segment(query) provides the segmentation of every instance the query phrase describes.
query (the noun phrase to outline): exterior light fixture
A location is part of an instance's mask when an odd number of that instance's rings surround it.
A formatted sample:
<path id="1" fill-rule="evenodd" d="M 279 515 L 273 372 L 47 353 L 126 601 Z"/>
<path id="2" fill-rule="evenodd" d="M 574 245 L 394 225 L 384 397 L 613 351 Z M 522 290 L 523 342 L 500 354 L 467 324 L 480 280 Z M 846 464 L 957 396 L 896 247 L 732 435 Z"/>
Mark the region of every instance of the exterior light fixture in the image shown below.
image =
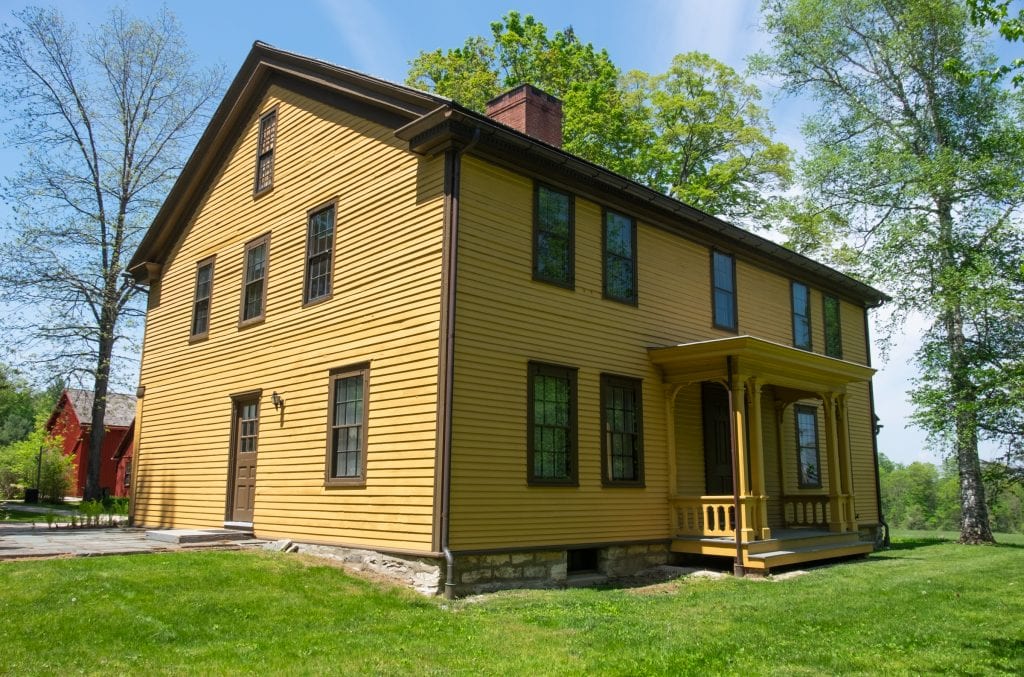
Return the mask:
<path id="1" fill-rule="evenodd" d="M 271 396 L 272 403 L 275 409 L 279 409 L 283 406 L 284 402 L 283 398 L 275 391 L 274 391 Z"/>

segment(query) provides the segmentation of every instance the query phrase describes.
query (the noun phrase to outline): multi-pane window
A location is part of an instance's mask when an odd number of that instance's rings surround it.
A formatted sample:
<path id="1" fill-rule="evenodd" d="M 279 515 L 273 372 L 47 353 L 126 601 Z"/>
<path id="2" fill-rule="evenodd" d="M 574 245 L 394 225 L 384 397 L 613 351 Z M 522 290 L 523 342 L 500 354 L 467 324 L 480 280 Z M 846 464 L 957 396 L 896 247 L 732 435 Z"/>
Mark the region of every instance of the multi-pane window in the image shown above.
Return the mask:
<path id="1" fill-rule="evenodd" d="M 196 272 L 193 309 L 190 337 L 194 339 L 202 338 L 208 335 L 209 327 L 214 263 L 211 259 L 198 263 Z"/>
<path id="2" fill-rule="evenodd" d="M 270 188 L 273 182 L 274 157 L 276 142 L 276 130 L 277 114 L 276 110 L 272 110 L 260 117 L 258 141 L 258 149 L 255 182 L 255 192 L 260 192 Z"/>
<path id="3" fill-rule="evenodd" d="M 811 334 L 810 307 L 810 292 L 807 285 L 797 282 L 791 282 L 792 321 L 793 343 L 796 348 L 810 351 L 812 347 Z"/>
<path id="4" fill-rule="evenodd" d="M 237 403 L 237 420 L 238 451 L 242 453 L 255 453 L 257 449 L 258 429 L 258 400 L 248 400 Z"/>
<path id="5" fill-rule="evenodd" d="M 531 483 L 548 484 L 576 484 L 577 480 L 577 392 L 577 371 L 573 368 L 530 362 L 528 384 L 528 478 Z"/>
<path id="6" fill-rule="evenodd" d="M 361 483 L 365 478 L 367 410 L 368 382 L 368 367 L 344 369 L 332 374 L 330 380 L 330 405 L 327 456 L 327 484 L 342 484 Z"/>
<path id="7" fill-rule="evenodd" d="M 269 235 L 265 235 L 247 244 L 245 248 L 242 297 L 241 318 L 242 323 L 263 319 L 265 312 L 265 302 L 267 283 L 267 275 L 269 244 Z"/>
<path id="8" fill-rule="evenodd" d="M 735 262 L 733 256 L 717 251 L 712 251 L 712 288 L 713 322 L 714 326 L 719 328 L 736 331 L 738 326 L 736 296 Z"/>
<path id="9" fill-rule="evenodd" d="M 818 434 L 817 411 L 815 407 L 803 405 L 795 405 L 797 450 L 798 454 L 798 479 L 800 488 L 821 488 L 821 474 L 818 443 Z"/>
<path id="10" fill-rule="evenodd" d="M 604 297 L 632 304 L 637 304 L 636 230 L 636 224 L 634 219 L 606 209 L 604 215 Z"/>
<path id="11" fill-rule="evenodd" d="M 842 342 L 840 316 L 840 303 L 837 297 L 827 295 L 823 297 L 823 312 L 825 343 L 825 354 L 830 357 L 838 358 L 842 359 Z"/>
<path id="12" fill-rule="evenodd" d="M 534 236 L 534 260 L 533 275 L 535 279 L 570 288 L 574 287 L 574 209 L 572 196 L 537 183 L 535 190 Z"/>
<path id="13" fill-rule="evenodd" d="M 125 468 L 123 482 L 123 486 L 126 488 L 130 488 L 131 484 L 132 460 L 128 459 L 125 463 Z"/>
<path id="14" fill-rule="evenodd" d="M 604 374 L 601 378 L 602 466 L 604 483 L 641 486 L 643 482 L 642 380 Z"/>
<path id="15" fill-rule="evenodd" d="M 310 213 L 308 218 L 307 237 L 307 252 L 304 301 L 307 303 L 331 296 L 331 280 L 334 236 L 335 228 L 335 209 L 333 204 Z"/>

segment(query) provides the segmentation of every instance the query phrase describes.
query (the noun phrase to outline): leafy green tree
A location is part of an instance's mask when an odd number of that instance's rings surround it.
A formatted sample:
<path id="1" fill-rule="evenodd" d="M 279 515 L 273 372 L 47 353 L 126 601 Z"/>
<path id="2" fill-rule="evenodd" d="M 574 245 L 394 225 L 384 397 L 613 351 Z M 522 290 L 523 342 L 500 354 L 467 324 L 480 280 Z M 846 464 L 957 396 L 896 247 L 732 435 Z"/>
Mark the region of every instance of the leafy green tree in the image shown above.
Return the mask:
<path id="1" fill-rule="evenodd" d="M 27 382 L 11 368 L 6 365 L 0 364 L 0 447 L 24 439 L 32 432 L 35 411 L 32 392 Z"/>
<path id="2" fill-rule="evenodd" d="M 1000 35 L 1009 42 L 1024 42 L 1024 7 L 1019 7 L 1015 17 L 1010 11 L 1011 0 L 966 0 L 970 18 L 974 25 L 981 27 L 990 25 L 996 27 Z M 1024 69 L 1024 58 L 1015 58 L 1008 64 L 1002 64 L 992 68 L 982 68 L 977 71 L 978 75 L 996 81 L 1009 73 L 1016 72 L 1012 77 L 1013 86 L 1020 87 L 1024 82 L 1024 73 L 1018 72 Z"/>
<path id="3" fill-rule="evenodd" d="M 966 81 L 944 65 L 953 61 L 963 69 L 976 68 L 988 58 L 963 6 L 951 0 L 766 0 L 763 21 L 772 38 L 771 52 L 759 58 L 759 67 L 782 78 L 785 92 L 812 94 L 821 110 L 806 122 L 807 156 L 799 168 L 808 199 L 825 218 L 811 218 L 789 226 L 803 235 L 794 239 L 806 250 L 836 253 L 833 259 L 891 292 L 895 298 L 891 331 L 913 313 L 931 321 L 918 358 L 923 371 L 914 391 L 915 419 L 957 463 L 961 509 L 961 541 L 968 543 L 992 542 L 978 452 L 984 385 L 977 375 L 980 359 L 1005 360 L 990 332 L 1017 288 L 1023 247 L 1019 210 L 1024 198 L 1024 140 L 1021 97 L 983 80 Z"/>
<path id="4" fill-rule="evenodd" d="M 123 276 L 125 264 L 179 170 L 210 105 L 221 89 L 220 71 L 200 72 L 194 69 L 178 22 L 165 8 L 151 22 L 132 18 L 121 9 L 112 10 L 107 21 L 83 35 L 56 10 L 29 8 L 15 13 L 18 24 L 0 29 L 0 90 L 12 122 L 7 126 L 8 141 L 24 154 L 20 170 L 6 181 L 2 195 L 13 208 L 7 241 L 0 249 L 0 300 L 28 310 L 17 318 L 4 318 L 7 330 L 16 329 L 40 350 L 38 359 L 92 383 L 95 393 L 85 495 L 90 499 L 99 495 L 99 468 L 108 386 L 117 345 L 125 340 L 124 322 L 142 314 L 135 300 L 139 290 Z"/>
<path id="5" fill-rule="evenodd" d="M 505 90 L 528 82 L 562 99 L 564 149 L 713 214 L 742 221 L 748 225 L 766 225 L 779 205 L 768 196 L 786 188 L 791 178 L 791 152 L 785 145 L 772 141 L 773 128 L 760 101 L 760 91 L 727 66 L 702 53 L 679 54 L 666 73 L 653 76 L 637 70 L 623 75 L 605 52 L 580 41 L 571 27 L 550 35 L 547 28 L 531 16 L 510 12 L 500 21 L 491 24 L 491 38 L 470 37 L 461 48 L 420 53 L 411 63 L 406 83 L 445 95 L 478 112 L 483 112 L 487 101 Z"/>

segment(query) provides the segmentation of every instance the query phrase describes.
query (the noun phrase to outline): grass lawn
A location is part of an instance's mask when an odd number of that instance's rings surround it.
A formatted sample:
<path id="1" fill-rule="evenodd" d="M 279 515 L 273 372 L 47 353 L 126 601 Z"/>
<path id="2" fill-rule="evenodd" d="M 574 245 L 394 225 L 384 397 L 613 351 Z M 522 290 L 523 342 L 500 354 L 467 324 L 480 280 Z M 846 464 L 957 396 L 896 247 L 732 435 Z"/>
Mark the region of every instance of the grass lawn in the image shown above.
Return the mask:
<path id="1" fill-rule="evenodd" d="M 46 517 L 45 513 L 29 512 L 21 511 L 14 508 L 8 508 L 0 511 L 0 521 L 27 522 L 34 522 L 46 525 Z"/>
<path id="2" fill-rule="evenodd" d="M 1003 537 L 1000 546 L 967 547 L 915 535 L 896 542 L 894 548 L 851 563 L 815 569 L 784 581 L 688 578 L 650 588 L 508 592 L 450 603 L 351 577 L 316 560 L 276 553 L 208 552 L 0 563 L 0 674 L 106 673 L 419 674 L 616 674 L 763 674 L 786 675 L 855 674 L 1024 674 L 1024 537 Z"/>

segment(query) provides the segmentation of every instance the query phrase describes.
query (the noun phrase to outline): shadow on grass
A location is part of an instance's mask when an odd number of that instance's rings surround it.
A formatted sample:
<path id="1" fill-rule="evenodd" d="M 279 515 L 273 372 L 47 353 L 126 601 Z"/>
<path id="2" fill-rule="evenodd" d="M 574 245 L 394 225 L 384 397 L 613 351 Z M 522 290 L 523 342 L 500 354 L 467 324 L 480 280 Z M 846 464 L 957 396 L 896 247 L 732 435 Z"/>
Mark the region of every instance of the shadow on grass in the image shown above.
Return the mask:
<path id="1" fill-rule="evenodd" d="M 948 544 L 959 544 L 955 539 L 935 537 L 921 537 L 917 538 L 902 538 L 898 540 L 894 540 L 888 549 L 890 551 L 914 550 L 925 547 Z M 984 547 L 1019 549 L 1024 549 L 1024 545 L 1016 543 L 997 542 L 994 544 L 985 544 L 969 547 Z"/>

